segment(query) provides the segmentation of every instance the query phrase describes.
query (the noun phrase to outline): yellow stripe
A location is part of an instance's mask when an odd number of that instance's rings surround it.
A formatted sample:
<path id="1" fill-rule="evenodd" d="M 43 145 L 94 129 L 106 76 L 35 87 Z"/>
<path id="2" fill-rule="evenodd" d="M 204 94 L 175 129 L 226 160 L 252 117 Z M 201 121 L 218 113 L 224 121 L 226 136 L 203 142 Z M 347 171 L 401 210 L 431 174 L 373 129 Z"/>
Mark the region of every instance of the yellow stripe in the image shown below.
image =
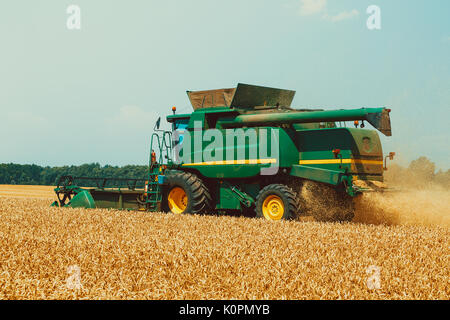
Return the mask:
<path id="1" fill-rule="evenodd" d="M 381 160 L 369 160 L 357 159 L 353 159 L 352 163 L 365 164 L 382 165 L 383 165 L 383 161 Z"/>
<path id="2" fill-rule="evenodd" d="M 187 163 L 181 164 L 184 166 L 191 166 L 212 165 L 226 165 L 247 164 L 262 164 L 277 163 L 276 159 L 249 159 L 247 160 L 233 160 L 213 161 L 202 162 L 192 163 Z"/>
<path id="3" fill-rule="evenodd" d="M 300 159 L 299 164 L 303 165 L 312 164 L 341 164 L 339 163 L 348 164 L 366 164 L 383 165 L 383 161 L 381 160 L 373 160 L 353 159 L 342 159 L 342 163 L 340 159 L 320 159 L 318 160 L 301 160 Z"/>

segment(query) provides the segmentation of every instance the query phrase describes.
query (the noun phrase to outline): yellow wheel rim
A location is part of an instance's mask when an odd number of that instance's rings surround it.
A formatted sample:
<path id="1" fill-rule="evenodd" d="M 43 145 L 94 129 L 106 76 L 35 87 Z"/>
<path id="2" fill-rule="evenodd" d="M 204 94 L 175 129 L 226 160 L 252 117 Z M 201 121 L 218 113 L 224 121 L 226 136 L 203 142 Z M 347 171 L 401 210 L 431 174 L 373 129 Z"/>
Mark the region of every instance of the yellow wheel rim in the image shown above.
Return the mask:
<path id="1" fill-rule="evenodd" d="M 262 205 L 262 210 L 264 217 L 268 220 L 279 220 L 283 217 L 284 213 L 284 205 L 282 200 L 279 196 L 275 195 L 269 195 L 264 201 Z"/>
<path id="2" fill-rule="evenodd" d="M 168 203 L 170 211 L 178 214 L 184 212 L 187 206 L 188 200 L 186 192 L 181 188 L 179 187 L 174 187 L 169 193 L 168 198 Z"/>

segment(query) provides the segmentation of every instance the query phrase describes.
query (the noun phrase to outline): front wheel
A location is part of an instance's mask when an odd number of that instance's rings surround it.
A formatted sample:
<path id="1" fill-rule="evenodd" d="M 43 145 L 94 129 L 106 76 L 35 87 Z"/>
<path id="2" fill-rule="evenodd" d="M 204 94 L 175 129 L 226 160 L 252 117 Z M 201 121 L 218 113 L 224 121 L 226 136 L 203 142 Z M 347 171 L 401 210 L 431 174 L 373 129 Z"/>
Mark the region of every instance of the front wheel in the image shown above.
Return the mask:
<path id="1" fill-rule="evenodd" d="M 263 217 L 268 220 L 294 219 L 298 210 L 298 198 L 295 192 L 287 186 L 282 184 L 272 184 L 262 188 L 256 199 L 255 209 L 257 217 Z"/>
<path id="2" fill-rule="evenodd" d="M 166 174 L 168 187 L 165 197 L 164 204 L 165 209 L 168 211 L 179 214 L 184 213 L 201 214 L 206 213 L 211 210 L 211 196 L 204 183 L 194 174 L 188 172 L 176 171 L 172 171 Z"/>

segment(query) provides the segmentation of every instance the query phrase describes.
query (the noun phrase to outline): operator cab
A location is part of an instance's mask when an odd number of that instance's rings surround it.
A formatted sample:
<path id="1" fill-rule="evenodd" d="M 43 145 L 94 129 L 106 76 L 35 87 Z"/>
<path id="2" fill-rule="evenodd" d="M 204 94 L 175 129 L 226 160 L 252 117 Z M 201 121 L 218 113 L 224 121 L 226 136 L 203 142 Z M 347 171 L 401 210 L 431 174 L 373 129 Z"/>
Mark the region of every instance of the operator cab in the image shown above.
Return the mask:
<path id="1" fill-rule="evenodd" d="M 178 115 L 174 114 L 167 117 L 167 121 L 172 124 L 172 135 L 173 143 L 172 148 L 179 147 L 180 147 L 183 141 L 184 137 L 184 135 L 188 127 L 190 118 L 190 114 Z"/>

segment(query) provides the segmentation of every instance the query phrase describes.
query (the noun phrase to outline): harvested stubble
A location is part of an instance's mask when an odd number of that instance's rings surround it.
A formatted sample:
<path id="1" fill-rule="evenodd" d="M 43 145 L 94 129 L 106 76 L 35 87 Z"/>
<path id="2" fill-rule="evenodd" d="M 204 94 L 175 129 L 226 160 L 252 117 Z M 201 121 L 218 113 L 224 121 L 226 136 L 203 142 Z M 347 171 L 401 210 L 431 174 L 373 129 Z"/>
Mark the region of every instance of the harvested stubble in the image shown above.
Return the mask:
<path id="1" fill-rule="evenodd" d="M 49 200 L 0 197 L 0 299 L 265 299 L 448 299 L 450 291 L 449 278 L 449 228 L 436 226 L 372 225 L 356 223 L 345 224 L 289 221 L 271 223 L 261 219 L 209 216 L 196 216 L 110 210 L 95 210 L 48 208 Z M 82 289 L 71 289 L 66 286 L 67 268 L 74 265 L 80 267 Z M 373 265 L 380 268 L 380 289 L 369 289 L 367 269 Z"/>
<path id="2" fill-rule="evenodd" d="M 0 196 L 10 196 L 24 198 L 28 198 L 32 197 L 33 198 L 46 199 L 50 198 L 54 196 L 54 186 L 27 185 L 4 185 L 0 184 Z"/>

